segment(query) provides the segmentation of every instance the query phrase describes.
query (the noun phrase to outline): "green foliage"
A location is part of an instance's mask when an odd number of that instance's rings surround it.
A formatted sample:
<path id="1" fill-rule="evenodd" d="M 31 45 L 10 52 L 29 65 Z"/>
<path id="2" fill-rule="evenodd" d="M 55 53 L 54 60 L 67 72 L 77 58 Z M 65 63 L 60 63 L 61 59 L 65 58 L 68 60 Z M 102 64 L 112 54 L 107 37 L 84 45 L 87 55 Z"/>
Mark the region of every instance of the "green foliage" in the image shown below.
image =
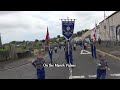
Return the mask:
<path id="1" fill-rule="evenodd" d="M 25 49 L 32 51 L 35 49 L 31 46 L 30 46 Z"/>
<path id="2" fill-rule="evenodd" d="M 51 43 L 55 43 L 56 42 L 56 38 L 52 38 L 50 41 Z"/>
<path id="3" fill-rule="evenodd" d="M 22 53 L 26 51 L 26 49 L 19 47 L 16 48 L 17 53 Z"/>
<path id="4" fill-rule="evenodd" d="M 77 37 L 77 34 L 73 34 L 73 38 Z"/>
<path id="5" fill-rule="evenodd" d="M 6 49 L 0 49 L 0 55 L 2 55 L 5 59 L 6 57 L 6 61 L 9 56 L 9 51 Z"/>
<path id="6" fill-rule="evenodd" d="M 57 38 L 60 38 L 60 35 L 58 35 Z"/>
<path id="7" fill-rule="evenodd" d="M 40 41 L 38 40 L 37 38 L 35 41 L 36 43 Z"/>
<path id="8" fill-rule="evenodd" d="M 80 36 L 89 30 L 90 29 L 84 29 L 86 30 L 79 31 L 77 32 L 77 36 Z"/>
<path id="9" fill-rule="evenodd" d="M 43 38 L 42 43 L 45 43 L 45 40 Z"/>
<path id="10" fill-rule="evenodd" d="M 79 36 L 83 35 L 82 34 L 82 31 L 78 31 L 77 34 Z"/>
<path id="11" fill-rule="evenodd" d="M 16 41 L 12 41 L 11 44 L 16 44 Z"/>

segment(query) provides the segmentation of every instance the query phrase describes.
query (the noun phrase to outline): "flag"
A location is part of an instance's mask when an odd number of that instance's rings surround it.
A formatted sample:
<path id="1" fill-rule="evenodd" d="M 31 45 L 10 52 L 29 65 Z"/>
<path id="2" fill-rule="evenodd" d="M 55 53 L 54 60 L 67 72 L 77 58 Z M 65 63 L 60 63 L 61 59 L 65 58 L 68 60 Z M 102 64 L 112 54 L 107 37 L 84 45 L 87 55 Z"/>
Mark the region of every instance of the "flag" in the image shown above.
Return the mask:
<path id="1" fill-rule="evenodd" d="M 50 40 L 48 28 L 47 26 L 47 30 L 46 39 L 45 39 L 48 46 Z"/>
<path id="2" fill-rule="evenodd" d="M 95 28 L 93 30 L 93 40 L 96 41 L 96 34 L 97 24 L 95 24 Z"/>

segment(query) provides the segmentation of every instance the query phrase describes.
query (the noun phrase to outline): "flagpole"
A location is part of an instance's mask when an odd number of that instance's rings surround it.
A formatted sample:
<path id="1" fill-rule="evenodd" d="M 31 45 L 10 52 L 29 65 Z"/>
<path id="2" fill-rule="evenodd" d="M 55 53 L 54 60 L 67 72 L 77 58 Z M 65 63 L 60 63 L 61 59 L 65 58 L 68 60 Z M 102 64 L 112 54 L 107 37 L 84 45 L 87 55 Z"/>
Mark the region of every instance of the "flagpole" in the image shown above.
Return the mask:
<path id="1" fill-rule="evenodd" d="M 50 49 L 50 44 L 48 40 L 48 49 Z M 48 31 L 48 25 L 47 27 L 47 33 Z"/>
<path id="2" fill-rule="evenodd" d="M 1 32 L 0 35 L 0 48 L 2 45 L 2 41 Z"/>

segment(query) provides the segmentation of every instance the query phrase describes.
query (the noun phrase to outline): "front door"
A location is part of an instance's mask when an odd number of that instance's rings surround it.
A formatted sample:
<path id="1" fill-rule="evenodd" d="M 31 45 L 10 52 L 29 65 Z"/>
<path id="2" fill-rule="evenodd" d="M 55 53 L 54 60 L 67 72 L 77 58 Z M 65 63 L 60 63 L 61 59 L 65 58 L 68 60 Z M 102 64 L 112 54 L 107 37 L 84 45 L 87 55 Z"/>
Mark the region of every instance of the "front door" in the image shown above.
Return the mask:
<path id="1" fill-rule="evenodd" d="M 116 40 L 119 41 L 120 41 L 120 26 L 119 24 L 116 28 Z"/>

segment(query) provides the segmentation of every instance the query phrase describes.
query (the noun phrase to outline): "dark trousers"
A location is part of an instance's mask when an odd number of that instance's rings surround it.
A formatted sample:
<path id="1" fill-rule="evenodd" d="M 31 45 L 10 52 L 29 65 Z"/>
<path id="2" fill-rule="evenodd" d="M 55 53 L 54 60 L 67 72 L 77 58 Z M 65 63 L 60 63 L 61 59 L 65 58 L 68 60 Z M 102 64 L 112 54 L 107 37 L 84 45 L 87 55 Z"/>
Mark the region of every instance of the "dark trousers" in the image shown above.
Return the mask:
<path id="1" fill-rule="evenodd" d="M 84 50 L 88 49 L 86 48 L 88 47 L 84 46 Z"/>
<path id="2" fill-rule="evenodd" d="M 64 50 L 65 52 L 65 47 Z"/>
<path id="3" fill-rule="evenodd" d="M 65 57 L 68 65 L 70 63 L 71 64 L 73 64 L 73 59 L 72 52 L 71 50 L 68 56 L 68 52 L 65 52 Z M 69 61 L 70 61 L 71 62 L 69 62 Z"/>
<path id="4" fill-rule="evenodd" d="M 80 43 L 81 48 L 82 47 L 82 43 Z"/>
<path id="5" fill-rule="evenodd" d="M 49 53 L 49 55 L 51 63 L 52 65 L 52 53 Z"/>
<path id="6" fill-rule="evenodd" d="M 37 69 L 37 78 L 40 79 L 45 79 L 45 69 L 43 68 L 41 69 Z"/>
<path id="7" fill-rule="evenodd" d="M 55 50 L 55 53 L 57 53 L 57 50 Z"/>
<path id="8" fill-rule="evenodd" d="M 97 69 L 97 78 L 95 79 L 105 79 L 106 75 L 106 70 Z"/>
<path id="9" fill-rule="evenodd" d="M 101 44 L 101 41 L 98 41 L 99 45 Z"/>
<path id="10" fill-rule="evenodd" d="M 76 47 L 73 47 L 74 50 L 76 50 Z"/>
<path id="11" fill-rule="evenodd" d="M 91 45 L 91 49 L 92 57 L 96 59 L 97 58 L 96 55 L 96 46 L 95 45 Z"/>
<path id="12" fill-rule="evenodd" d="M 61 46 L 59 46 L 59 49 L 61 49 Z"/>

